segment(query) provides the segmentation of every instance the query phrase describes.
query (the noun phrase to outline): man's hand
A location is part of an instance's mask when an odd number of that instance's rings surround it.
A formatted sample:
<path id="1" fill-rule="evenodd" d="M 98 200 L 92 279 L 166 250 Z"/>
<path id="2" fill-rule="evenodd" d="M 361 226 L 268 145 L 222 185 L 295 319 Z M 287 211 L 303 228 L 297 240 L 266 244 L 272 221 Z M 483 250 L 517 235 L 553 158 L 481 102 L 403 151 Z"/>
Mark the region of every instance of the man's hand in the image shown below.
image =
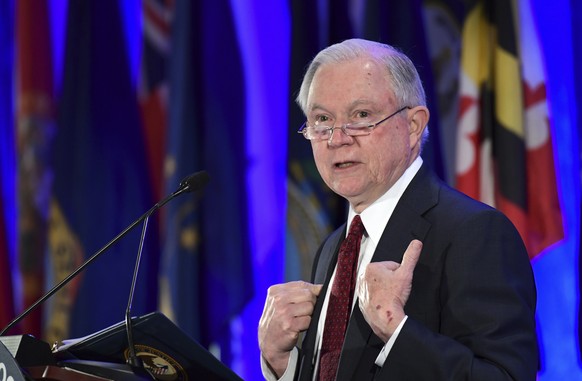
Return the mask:
<path id="1" fill-rule="evenodd" d="M 392 261 L 372 262 L 368 265 L 364 274 L 359 283 L 358 293 L 360 310 L 368 323 L 378 337 L 387 342 L 405 316 L 404 307 L 411 293 L 413 273 L 422 249 L 422 242 L 413 239 L 405 252 L 401 264 Z"/>
<path id="2" fill-rule="evenodd" d="M 259 323 L 258 335 L 259 345 L 263 357 L 277 377 L 281 377 L 286 370 L 290 352 L 296 344 L 300 333 L 308 328 L 316 301 L 322 286 L 300 281 L 296 281 L 283 284 L 274 285 L 269 288 L 262 316 Z"/>

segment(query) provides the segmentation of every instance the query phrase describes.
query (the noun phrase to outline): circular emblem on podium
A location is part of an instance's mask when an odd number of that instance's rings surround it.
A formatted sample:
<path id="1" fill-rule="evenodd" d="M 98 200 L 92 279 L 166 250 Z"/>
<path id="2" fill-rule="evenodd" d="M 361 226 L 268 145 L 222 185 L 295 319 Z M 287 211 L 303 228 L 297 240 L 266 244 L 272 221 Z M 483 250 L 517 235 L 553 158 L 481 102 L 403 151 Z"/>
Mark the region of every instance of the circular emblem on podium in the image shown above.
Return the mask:
<path id="1" fill-rule="evenodd" d="M 146 369 L 159 381 L 188 381 L 188 377 L 183 367 L 175 360 L 170 356 L 163 352 L 154 348 L 148 346 L 137 344 L 135 347 L 136 354 L 142 361 Z M 129 356 L 128 348 L 125 352 L 126 360 Z"/>

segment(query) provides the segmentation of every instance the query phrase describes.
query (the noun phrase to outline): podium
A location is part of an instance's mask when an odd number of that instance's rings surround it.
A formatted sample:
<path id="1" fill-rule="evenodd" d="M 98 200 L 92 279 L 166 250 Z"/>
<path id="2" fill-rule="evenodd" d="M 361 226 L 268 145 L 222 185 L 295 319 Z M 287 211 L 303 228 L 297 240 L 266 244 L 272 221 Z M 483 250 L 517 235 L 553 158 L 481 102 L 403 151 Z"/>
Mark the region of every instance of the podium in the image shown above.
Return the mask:
<path id="1" fill-rule="evenodd" d="M 37 380 L 68 380 L 91 381 L 104 380 L 101 378 L 97 378 L 74 371 L 71 371 L 57 366 L 48 344 L 29 335 L 0 337 L 0 380 L 28 381 Z"/>
<path id="2" fill-rule="evenodd" d="M 7 380 L 11 379 L 15 381 L 24 381 L 26 380 L 18 364 L 13 356 L 3 343 L 4 342 L 0 341 L 0 380 Z"/>
<path id="3" fill-rule="evenodd" d="M 2 380 L 2 363 L 6 367 L 5 374 L 12 376 L 14 381 L 44 380 L 49 381 L 69 380 L 88 381 L 106 380 L 121 381 L 146 380 L 175 381 L 199 380 L 212 381 L 243 381 L 236 374 L 217 359 L 198 343 L 186 334 L 161 313 L 155 312 L 132 319 L 135 352 L 142 361 L 145 369 L 135 369 L 126 364 L 128 353 L 125 323 L 121 322 L 98 332 L 78 339 L 64 341 L 62 345 L 51 351 L 47 344 L 28 335 L 0 337 L 0 341 L 4 344 L 0 348 L 0 380 Z"/>

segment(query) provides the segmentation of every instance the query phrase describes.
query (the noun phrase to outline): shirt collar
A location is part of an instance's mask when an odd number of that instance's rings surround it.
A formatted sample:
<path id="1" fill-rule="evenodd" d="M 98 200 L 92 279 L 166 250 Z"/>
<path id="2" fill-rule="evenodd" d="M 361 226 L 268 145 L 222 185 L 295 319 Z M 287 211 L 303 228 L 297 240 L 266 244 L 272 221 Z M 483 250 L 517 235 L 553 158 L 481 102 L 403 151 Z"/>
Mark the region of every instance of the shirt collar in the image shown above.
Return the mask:
<path id="1" fill-rule="evenodd" d="M 423 162 L 422 158 L 418 156 L 391 188 L 363 211 L 360 215 L 366 231 L 366 235 L 371 238 L 374 242 L 378 243 L 387 223 L 399 200 L 410 183 L 420 168 Z M 347 225 L 349 227 L 356 213 L 350 204 Z"/>

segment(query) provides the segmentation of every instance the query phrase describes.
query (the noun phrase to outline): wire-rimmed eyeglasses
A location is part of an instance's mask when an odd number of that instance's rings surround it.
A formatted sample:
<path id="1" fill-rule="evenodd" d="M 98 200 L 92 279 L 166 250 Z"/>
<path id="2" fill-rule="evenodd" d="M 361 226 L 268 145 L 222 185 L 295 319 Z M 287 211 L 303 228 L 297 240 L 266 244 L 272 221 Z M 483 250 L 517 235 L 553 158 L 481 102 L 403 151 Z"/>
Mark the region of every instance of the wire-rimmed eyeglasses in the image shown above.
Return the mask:
<path id="1" fill-rule="evenodd" d="M 336 127 L 323 125 L 319 125 L 309 126 L 307 121 L 301 126 L 297 132 L 302 134 L 308 140 L 330 140 L 335 129 L 341 129 L 343 133 L 349 136 L 363 136 L 371 134 L 374 128 L 406 109 L 410 109 L 410 106 L 406 106 L 399 109 L 376 123 L 351 123 Z"/>

